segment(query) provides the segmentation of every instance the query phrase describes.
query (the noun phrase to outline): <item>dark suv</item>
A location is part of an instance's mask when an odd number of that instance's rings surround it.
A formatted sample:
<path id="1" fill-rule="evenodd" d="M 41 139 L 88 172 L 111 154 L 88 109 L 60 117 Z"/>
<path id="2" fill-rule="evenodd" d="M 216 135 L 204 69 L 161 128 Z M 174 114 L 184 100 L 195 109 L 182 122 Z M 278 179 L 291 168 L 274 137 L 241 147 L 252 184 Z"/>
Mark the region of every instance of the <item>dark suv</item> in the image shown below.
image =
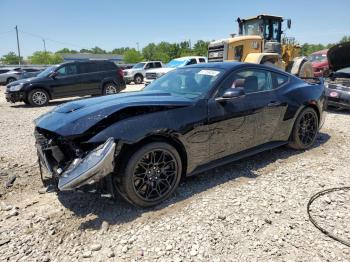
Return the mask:
<path id="1" fill-rule="evenodd" d="M 108 61 L 86 61 L 82 62 L 70 62 L 48 68 L 33 78 L 25 79 L 13 82 L 7 85 L 6 92 L 6 100 L 13 103 L 22 101 L 33 106 L 43 106 L 48 104 L 49 100 L 66 97 L 92 95 L 105 95 L 118 93 L 126 87 L 123 76 L 123 72 L 115 63 Z"/>

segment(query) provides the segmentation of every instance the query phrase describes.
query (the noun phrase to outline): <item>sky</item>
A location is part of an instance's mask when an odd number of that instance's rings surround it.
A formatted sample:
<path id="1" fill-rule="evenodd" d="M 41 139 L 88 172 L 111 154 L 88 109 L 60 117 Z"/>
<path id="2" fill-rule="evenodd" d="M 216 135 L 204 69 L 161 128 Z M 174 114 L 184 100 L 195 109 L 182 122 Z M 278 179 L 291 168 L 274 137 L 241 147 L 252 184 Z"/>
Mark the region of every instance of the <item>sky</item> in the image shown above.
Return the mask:
<path id="1" fill-rule="evenodd" d="M 53 52 L 65 47 L 78 50 L 98 46 L 108 51 L 118 47 L 137 47 L 138 42 L 140 49 L 149 43 L 153 42 L 157 43 L 163 41 L 178 42 L 190 39 L 193 44 L 197 39 L 212 40 L 228 37 L 230 33 L 237 33 L 237 17 L 249 17 L 264 13 L 277 15 L 292 19 L 292 28 L 286 32 L 287 36 L 294 37 L 300 43 L 320 43 L 325 44 L 339 41 L 343 35 L 350 35 L 350 0 L 340 0 L 325 1 L 317 0 L 251 0 L 247 1 L 225 0 L 114 0 L 101 0 L 97 1 L 79 0 L 42 1 L 38 0 L 0 0 L 0 56 L 12 51 L 17 52 L 16 36 L 14 26 L 18 25 L 21 52 L 22 56 L 29 56 L 35 51 L 44 50 L 43 37 L 46 43 L 46 49 Z"/>

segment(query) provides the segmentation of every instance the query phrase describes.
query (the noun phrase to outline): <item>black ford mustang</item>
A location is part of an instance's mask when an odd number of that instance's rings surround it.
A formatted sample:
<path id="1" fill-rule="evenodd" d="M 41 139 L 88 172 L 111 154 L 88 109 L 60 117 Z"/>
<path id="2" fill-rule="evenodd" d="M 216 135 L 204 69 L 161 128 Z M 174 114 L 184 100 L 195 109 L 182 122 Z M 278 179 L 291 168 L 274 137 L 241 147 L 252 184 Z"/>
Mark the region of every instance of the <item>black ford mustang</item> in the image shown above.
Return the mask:
<path id="1" fill-rule="evenodd" d="M 182 176 L 195 174 L 216 166 L 269 149 L 287 144 L 296 149 L 306 149 L 313 145 L 319 129 L 324 120 L 323 113 L 325 105 L 325 90 L 323 84 L 310 84 L 291 75 L 272 68 L 260 65 L 237 63 L 213 63 L 190 66 L 172 71 L 152 83 L 141 91 L 75 101 L 63 104 L 36 120 L 35 134 L 40 166 L 44 167 L 60 190 L 70 190 L 98 182 L 113 192 L 118 192 L 131 203 L 142 207 L 156 205 L 170 196 L 177 187 Z"/>

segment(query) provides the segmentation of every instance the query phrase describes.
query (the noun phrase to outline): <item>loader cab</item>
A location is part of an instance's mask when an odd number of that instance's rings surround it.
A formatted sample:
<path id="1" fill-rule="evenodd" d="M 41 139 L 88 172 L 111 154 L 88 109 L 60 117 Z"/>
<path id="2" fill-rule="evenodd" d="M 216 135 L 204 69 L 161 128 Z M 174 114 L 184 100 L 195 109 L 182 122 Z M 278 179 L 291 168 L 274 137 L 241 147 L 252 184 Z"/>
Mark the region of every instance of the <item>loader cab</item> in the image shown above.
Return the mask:
<path id="1" fill-rule="evenodd" d="M 266 15 L 259 15 L 259 16 L 251 18 L 246 19 L 242 19 L 238 18 L 237 21 L 239 25 L 239 35 L 243 36 L 250 35 L 257 35 L 262 37 L 266 41 L 275 41 L 279 43 L 281 42 L 282 30 L 282 25 L 283 19 L 282 17 Z"/>

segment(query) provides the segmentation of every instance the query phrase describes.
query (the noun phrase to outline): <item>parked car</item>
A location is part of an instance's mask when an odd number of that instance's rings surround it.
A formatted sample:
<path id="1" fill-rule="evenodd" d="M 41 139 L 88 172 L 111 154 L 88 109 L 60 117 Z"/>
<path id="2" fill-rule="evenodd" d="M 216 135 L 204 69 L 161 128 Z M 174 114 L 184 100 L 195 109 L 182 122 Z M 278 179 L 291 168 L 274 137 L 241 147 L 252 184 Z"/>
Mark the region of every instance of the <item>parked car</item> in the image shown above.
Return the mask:
<path id="1" fill-rule="evenodd" d="M 0 84 L 8 84 L 15 81 L 19 80 L 21 78 L 22 72 L 21 68 L 0 68 Z"/>
<path id="2" fill-rule="evenodd" d="M 198 64 L 173 70 L 150 84 L 141 91 L 87 99 L 67 103 L 40 117 L 35 122 L 35 135 L 40 165 L 50 174 L 46 182 L 51 181 L 61 190 L 71 190 L 98 182 L 114 194 L 118 192 L 131 203 L 143 207 L 156 205 L 169 197 L 177 187 L 181 177 L 192 175 L 217 166 L 260 152 L 284 145 L 301 150 L 309 148 L 314 144 L 319 129 L 324 122 L 325 94 L 324 84 L 310 84 L 292 75 L 264 65 L 226 62 L 222 63 Z"/>
<path id="3" fill-rule="evenodd" d="M 327 76 L 329 73 L 329 68 L 327 56 L 328 49 L 324 50 L 323 50 L 316 52 L 315 52 L 308 57 L 308 60 L 312 63 L 312 67 L 314 72 L 314 76 L 316 77 L 320 77 Z"/>
<path id="4" fill-rule="evenodd" d="M 328 101 L 328 105 L 340 109 L 350 109 L 350 42 L 339 44 L 331 48 L 328 52 L 328 56 L 329 66 L 331 71 L 330 76 L 326 81 L 326 86 Z"/>
<path id="5" fill-rule="evenodd" d="M 43 71 L 43 69 L 31 68 L 23 68 L 21 71 L 20 79 L 24 79 L 28 78 L 35 77 L 41 72 Z"/>
<path id="6" fill-rule="evenodd" d="M 33 106 L 44 106 L 48 104 L 49 100 L 60 98 L 76 96 L 97 95 L 106 95 L 118 93 L 126 87 L 122 71 L 115 63 L 108 61 L 89 61 L 80 62 L 70 62 L 55 66 L 50 67 L 46 69 L 33 78 L 25 79 L 13 82 L 7 85 L 6 92 L 6 100 L 13 103 L 22 101 Z"/>
<path id="7" fill-rule="evenodd" d="M 172 60 L 163 67 L 161 68 L 149 70 L 146 72 L 146 76 L 145 83 L 147 85 L 151 83 L 152 81 L 169 72 L 179 67 L 181 67 L 194 64 L 207 63 L 207 57 L 194 56 L 192 57 L 185 57 L 177 58 Z"/>
<path id="8" fill-rule="evenodd" d="M 135 65 L 130 69 L 128 69 L 124 70 L 124 78 L 127 84 L 133 82 L 136 84 L 141 84 L 143 81 L 145 77 L 146 72 L 147 72 L 151 69 L 161 68 L 165 65 L 160 61 L 149 61 L 147 62 L 142 62 L 138 63 Z"/>

